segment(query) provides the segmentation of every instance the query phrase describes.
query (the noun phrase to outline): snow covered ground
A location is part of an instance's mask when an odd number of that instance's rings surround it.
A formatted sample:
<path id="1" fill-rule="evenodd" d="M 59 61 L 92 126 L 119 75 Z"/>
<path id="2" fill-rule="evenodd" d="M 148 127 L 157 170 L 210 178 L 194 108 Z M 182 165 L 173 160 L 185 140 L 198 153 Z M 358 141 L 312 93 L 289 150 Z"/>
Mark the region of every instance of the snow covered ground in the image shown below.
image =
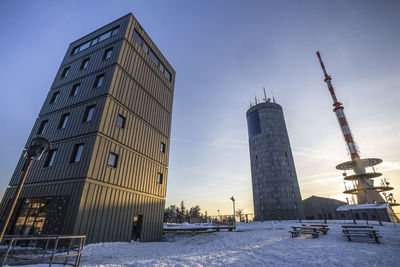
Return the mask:
<path id="1" fill-rule="evenodd" d="M 81 266 L 250 266 L 254 267 L 259 266 L 400 266 L 400 226 L 387 223 L 383 226 L 375 225 L 383 237 L 380 244 L 369 242 L 348 242 L 342 234 L 340 223 L 328 222 L 330 230 L 327 235 L 315 239 L 307 238 L 291 238 L 288 231 L 292 225 L 299 225 L 298 222 L 284 221 L 286 222 L 269 222 L 239 223 L 235 232 L 224 231 L 194 235 L 190 234 L 182 234 L 178 235 L 170 234 L 166 235 L 164 242 L 141 243 L 137 242 L 127 243 L 105 243 L 93 244 L 86 246 L 81 262 Z"/>

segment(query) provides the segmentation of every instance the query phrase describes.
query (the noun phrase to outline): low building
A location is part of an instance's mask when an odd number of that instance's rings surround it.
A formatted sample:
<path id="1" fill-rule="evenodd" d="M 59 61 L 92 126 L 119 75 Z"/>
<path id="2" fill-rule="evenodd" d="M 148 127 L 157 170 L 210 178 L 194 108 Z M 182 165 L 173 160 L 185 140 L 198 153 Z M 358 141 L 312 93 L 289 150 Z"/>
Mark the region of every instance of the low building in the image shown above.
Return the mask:
<path id="1" fill-rule="evenodd" d="M 358 220 L 370 220 L 375 221 L 380 220 L 386 222 L 396 222 L 396 223 L 400 222 L 398 218 L 395 214 L 390 205 L 386 203 L 377 203 L 373 204 L 368 204 L 348 205 L 344 205 L 337 208 L 336 210 L 340 217 L 340 219 L 353 220 L 353 219 Z"/>
<path id="2" fill-rule="evenodd" d="M 346 204 L 346 202 L 341 201 L 334 199 L 315 196 L 312 196 L 303 200 L 303 205 L 304 209 L 305 219 L 308 220 L 339 219 L 339 216 L 336 211 L 338 207 Z"/>

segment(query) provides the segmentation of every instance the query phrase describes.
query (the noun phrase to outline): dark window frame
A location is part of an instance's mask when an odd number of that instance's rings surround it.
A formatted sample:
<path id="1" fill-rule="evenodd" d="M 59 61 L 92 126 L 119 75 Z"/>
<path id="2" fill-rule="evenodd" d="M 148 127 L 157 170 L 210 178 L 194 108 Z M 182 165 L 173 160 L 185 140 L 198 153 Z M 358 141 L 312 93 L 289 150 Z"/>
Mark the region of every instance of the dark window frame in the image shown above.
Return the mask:
<path id="1" fill-rule="evenodd" d="M 45 161 L 43 166 L 44 168 L 51 167 L 54 165 L 55 158 L 57 154 L 57 149 L 52 149 L 48 151 L 47 154 Z"/>
<path id="2" fill-rule="evenodd" d="M 110 48 L 105 49 L 102 60 L 107 60 L 111 58 L 112 56 L 113 51 L 114 47 L 110 47 Z"/>
<path id="3" fill-rule="evenodd" d="M 49 104 L 52 104 L 56 102 L 59 96 L 60 92 L 61 91 L 56 91 L 55 93 L 54 91 L 49 101 Z"/>
<path id="4" fill-rule="evenodd" d="M 80 70 L 88 69 L 87 68 L 90 61 L 90 57 L 86 57 L 88 58 L 83 59 L 80 66 Z"/>
<path id="5" fill-rule="evenodd" d="M 74 84 L 71 89 L 69 96 L 72 97 L 78 96 L 77 95 L 80 89 L 81 85 L 81 83 L 76 83 L 78 84 Z"/>
<path id="6" fill-rule="evenodd" d="M 107 161 L 107 166 L 115 168 L 117 168 L 118 164 L 119 155 L 115 153 L 111 152 L 109 152 L 109 155 Z"/>
<path id="7" fill-rule="evenodd" d="M 94 82 L 93 87 L 94 88 L 99 88 L 104 84 L 105 74 L 106 73 L 102 73 L 102 74 L 97 75 Z M 100 82 L 100 86 L 99 84 Z"/>
<path id="8" fill-rule="evenodd" d="M 70 115 L 70 113 L 64 113 L 66 114 L 62 114 L 60 120 L 58 124 L 57 129 L 65 129 L 68 123 Z"/>
<path id="9" fill-rule="evenodd" d="M 116 121 L 116 125 L 120 128 L 124 129 L 126 124 L 126 117 L 125 117 L 120 114 L 118 114 L 117 117 Z M 119 121 L 122 121 L 120 124 Z"/>
<path id="10" fill-rule="evenodd" d="M 97 105 L 89 105 L 91 106 L 87 106 L 85 110 L 84 115 L 82 119 L 82 122 L 88 122 L 92 121 L 94 114 L 96 106 Z M 90 119 L 89 117 L 90 114 Z M 92 110 L 94 111 L 91 111 Z"/>
<path id="11" fill-rule="evenodd" d="M 158 172 L 157 175 L 157 183 L 159 184 L 163 184 L 163 173 Z"/>
<path id="12" fill-rule="evenodd" d="M 40 135 L 43 134 L 43 133 L 45 130 L 48 124 L 49 120 L 42 120 L 40 124 L 37 132 L 36 135 Z"/>
<path id="13" fill-rule="evenodd" d="M 60 78 L 64 78 L 68 76 L 70 70 L 70 66 L 64 68 L 62 73 L 61 74 Z"/>
<path id="14" fill-rule="evenodd" d="M 120 25 L 119 27 L 119 25 L 112 29 L 91 39 L 88 41 L 83 43 L 83 44 L 73 47 L 72 51 L 71 52 L 71 56 L 74 55 L 78 54 L 78 53 L 87 49 L 93 46 L 118 34 Z M 100 40 L 100 38 L 101 37 L 104 39 Z"/>
<path id="15" fill-rule="evenodd" d="M 69 163 L 73 164 L 76 163 L 80 163 L 82 158 L 82 156 L 84 151 L 85 143 L 78 143 L 80 144 L 75 144 L 73 149 Z"/>
<path id="16" fill-rule="evenodd" d="M 135 30 L 134 29 L 133 36 L 133 37 L 135 40 L 139 45 L 139 46 L 143 46 L 142 45 L 144 41 L 143 37 Z"/>
<path id="17" fill-rule="evenodd" d="M 160 151 L 163 153 L 167 152 L 166 151 L 166 144 L 163 142 L 161 142 L 160 147 Z"/>

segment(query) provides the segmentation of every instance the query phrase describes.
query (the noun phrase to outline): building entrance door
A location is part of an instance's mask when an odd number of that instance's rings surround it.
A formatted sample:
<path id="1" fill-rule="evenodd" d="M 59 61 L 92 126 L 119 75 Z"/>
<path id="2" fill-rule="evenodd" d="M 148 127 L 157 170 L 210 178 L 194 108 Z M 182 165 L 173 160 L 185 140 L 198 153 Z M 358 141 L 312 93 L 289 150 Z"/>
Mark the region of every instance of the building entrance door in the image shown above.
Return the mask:
<path id="1" fill-rule="evenodd" d="M 143 219 L 143 215 L 134 215 L 133 218 L 132 235 L 132 240 L 136 241 L 139 240 L 141 233 L 142 223 Z"/>

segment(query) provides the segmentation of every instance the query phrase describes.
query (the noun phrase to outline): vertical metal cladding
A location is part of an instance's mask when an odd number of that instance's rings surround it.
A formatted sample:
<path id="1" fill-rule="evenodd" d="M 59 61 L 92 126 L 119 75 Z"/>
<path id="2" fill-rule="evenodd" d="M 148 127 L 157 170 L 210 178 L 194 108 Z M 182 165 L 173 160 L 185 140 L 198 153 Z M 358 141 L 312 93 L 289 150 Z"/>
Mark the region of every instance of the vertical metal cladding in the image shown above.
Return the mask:
<path id="1" fill-rule="evenodd" d="M 303 215 L 303 210 L 300 192 L 296 174 L 295 167 L 283 114 L 282 107 L 276 103 L 264 102 L 251 107 L 247 112 L 247 118 L 249 139 L 250 157 L 253 193 L 255 220 L 284 220 L 301 218 Z"/>
<path id="2" fill-rule="evenodd" d="M 142 216 L 142 225 L 139 238 L 142 241 L 151 241 L 162 240 L 163 211 L 165 203 L 172 106 L 175 72 L 136 20 L 131 13 L 81 38 L 70 45 L 63 60 L 27 142 L 38 135 L 46 137 L 57 152 L 51 167 L 46 165 L 47 154 L 40 160 L 33 164 L 9 229 L 9 233 L 13 233 L 14 225 L 24 202 L 30 198 L 42 198 L 51 199 L 48 214 L 56 214 L 51 209 L 61 202 L 68 203 L 67 208 L 59 218 L 65 218 L 60 229 L 45 228 L 55 219 L 46 217 L 44 229 L 50 234 L 87 234 L 87 242 L 128 241 L 132 239 L 134 217 Z M 19 180 L 24 159 L 22 154 L 0 206 L 0 215 L 4 214 L 13 191 Z M 132 37 L 134 31 L 138 31 L 162 66 L 158 66 Z M 79 162 L 72 162 L 78 144 L 84 144 Z M 117 156 L 115 167 L 108 164 L 110 152 Z M 85 121 L 89 107 L 94 107 L 90 121 Z M 68 113 L 68 121 L 60 129 L 61 121 Z M 167 79 L 163 72 L 163 68 L 168 69 L 171 78 Z M 163 182 L 158 184 L 157 175 L 163 174 Z M 40 129 L 44 122 L 48 122 L 42 133 Z M 82 68 L 83 62 L 88 60 L 87 68 Z M 103 77 L 99 86 L 95 86 L 100 78 Z M 62 76 L 68 68 L 68 76 Z M 118 32 L 110 33 L 118 27 Z M 86 47 L 77 51 L 76 47 Z M 109 57 L 105 55 L 111 50 Z"/>

